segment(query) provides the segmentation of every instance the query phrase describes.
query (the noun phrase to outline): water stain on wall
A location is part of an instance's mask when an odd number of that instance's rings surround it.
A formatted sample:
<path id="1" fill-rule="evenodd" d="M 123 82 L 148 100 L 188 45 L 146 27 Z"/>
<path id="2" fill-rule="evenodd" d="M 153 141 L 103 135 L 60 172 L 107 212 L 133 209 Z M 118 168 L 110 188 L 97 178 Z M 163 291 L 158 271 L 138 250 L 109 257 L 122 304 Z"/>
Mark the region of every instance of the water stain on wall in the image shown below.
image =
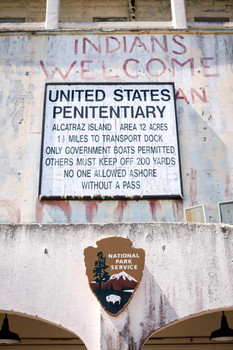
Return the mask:
<path id="1" fill-rule="evenodd" d="M 1 198 L 3 199 L 0 199 L 0 209 L 1 207 L 6 209 L 10 222 L 15 223 L 20 223 L 21 219 L 21 212 L 19 208 L 10 200 L 4 198 L 5 199 Z"/>
<path id="2" fill-rule="evenodd" d="M 172 207 L 174 218 L 176 222 L 182 222 L 183 220 L 183 204 L 181 200 L 173 200 L 172 203 Z"/>
<path id="3" fill-rule="evenodd" d="M 67 223 L 70 223 L 71 221 L 72 209 L 69 201 L 49 201 L 47 200 L 39 202 L 37 199 L 36 201 L 35 209 L 36 213 L 36 222 L 38 223 L 42 223 L 43 221 L 43 217 L 44 207 L 48 206 L 51 207 L 56 207 L 62 210 L 65 215 L 67 219 Z"/>
<path id="4" fill-rule="evenodd" d="M 191 168 L 190 171 L 190 175 L 189 192 L 190 196 L 191 206 L 195 206 L 198 205 L 197 194 L 198 194 L 197 177 L 197 173 L 196 169 Z"/>
<path id="5" fill-rule="evenodd" d="M 114 213 L 115 222 L 122 222 L 125 209 L 128 207 L 128 202 L 126 201 L 118 201 L 117 207 L 115 208 Z"/>
<path id="6" fill-rule="evenodd" d="M 158 222 L 158 214 L 159 210 L 160 212 L 162 211 L 162 207 L 160 201 L 158 200 L 150 200 L 149 203 L 150 211 L 152 216 L 152 220 L 156 222 L 157 220 Z"/>
<path id="7" fill-rule="evenodd" d="M 86 219 L 88 223 L 93 223 L 93 220 L 97 213 L 98 209 L 98 203 L 99 205 L 100 201 L 85 201 L 84 203 L 86 207 Z"/>
<path id="8" fill-rule="evenodd" d="M 228 200 L 232 198 L 232 190 L 231 186 L 232 182 L 231 180 L 231 176 L 228 172 L 226 175 L 226 179 L 225 181 L 226 185 L 224 193 L 224 196 L 225 200 Z"/>

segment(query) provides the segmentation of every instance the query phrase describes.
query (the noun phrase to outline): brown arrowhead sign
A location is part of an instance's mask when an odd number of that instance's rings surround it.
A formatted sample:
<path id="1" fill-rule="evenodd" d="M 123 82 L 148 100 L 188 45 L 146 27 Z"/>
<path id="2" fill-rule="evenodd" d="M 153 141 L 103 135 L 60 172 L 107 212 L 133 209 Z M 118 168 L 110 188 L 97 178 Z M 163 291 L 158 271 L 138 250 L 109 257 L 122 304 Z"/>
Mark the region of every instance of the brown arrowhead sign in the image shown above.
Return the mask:
<path id="1" fill-rule="evenodd" d="M 131 300 L 142 278 L 142 274 L 144 267 L 145 255 L 145 251 L 141 249 L 132 248 L 132 242 L 128 239 L 120 237 L 110 237 L 96 242 L 97 247 L 87 247 L 84 251 L 86 269 L 86 273 L 88 278 L 90 287 L 92 291 L 105 310 L 111 315 L 116 316 L 124 309 Z"/>

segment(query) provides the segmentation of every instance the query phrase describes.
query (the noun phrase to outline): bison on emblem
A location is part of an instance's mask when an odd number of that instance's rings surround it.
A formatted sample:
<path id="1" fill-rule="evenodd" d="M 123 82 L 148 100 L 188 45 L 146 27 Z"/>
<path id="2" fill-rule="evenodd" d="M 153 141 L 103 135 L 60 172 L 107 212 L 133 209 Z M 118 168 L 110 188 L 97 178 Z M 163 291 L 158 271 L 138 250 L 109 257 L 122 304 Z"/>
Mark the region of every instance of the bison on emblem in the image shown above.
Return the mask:
<path id="1" fill-rule="evenodd" d="M 101 240 L 97 242 L 97 248 L 91 247 L 87 247 L 84 251 L 86 271 L 91 289 L 94 294 L 105 310 L 113 316 L 117 316 L 127 305 L 130 301 L 142 278 L 142 272 L 144 267 L 145 253 L 143 249 L 131 247 L 132 243 L 129 239 L 120 237 L 109 237 Z"/>
<path id="2" fill-rule="evenodd" d="M 114 304 L 117 302 L 119 302 L 120 305 L 121 301 L 121 297 L 117 295 L 111 294 L 107 296 L 106 297 L 106 301 L 108 302 L 112 302 Z"/>

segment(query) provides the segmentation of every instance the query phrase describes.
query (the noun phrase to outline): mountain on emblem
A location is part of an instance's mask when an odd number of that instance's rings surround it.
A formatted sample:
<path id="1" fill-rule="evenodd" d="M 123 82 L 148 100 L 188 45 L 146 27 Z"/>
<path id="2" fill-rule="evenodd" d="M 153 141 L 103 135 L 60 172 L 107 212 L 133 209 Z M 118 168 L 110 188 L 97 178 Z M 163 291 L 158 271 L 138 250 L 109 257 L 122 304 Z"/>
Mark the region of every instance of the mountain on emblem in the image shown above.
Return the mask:
<path id="1" fill-rule="evenodd" d="M 131 276 L 125 272 L 123 270 L 123 272 L 116 274 L 112 275 L 109 280 L 105 283 L 106 288 L 110 288 L 111 286 L 115 289 L 113 290 L 122 290 L 126 288 L 130 288 L 134 289 L 137 286 L 138 282 L 138 281 Z"/>
<path id="2" fill-rule="evenodd" d="M 103 283 L 103 289 L 108 289 L 112 288 L 115 290 L 121 290 L 127 288 L 135 289 L 138 283 L 138 281 L 131 276 L 125 272 L 123 270 L 123 272 L 116 274 L 112 275 L 109 279 L 108 281 Z M 97 288 L 98 290 L 98 282 L 97 284 L 94 280 L 92 283 L 91 281 L 91 287 L 94 292 Z"/>
<path id="3" fill-rule="evenodd" d="M 117 237 L 111 237 L 97 242 L 97 248 L 91 247 L 86 248 L 84 251 L 86 270 L 91 289 L 98 300 L 108 313 L 114 316 L 118 315 L 126 306 L 131 299 L 133 294 L 138 286 L 142 276 L 144 265 L 145 252 L 141 249 L 131 248 L 132 242 L 128 239 Z"/>

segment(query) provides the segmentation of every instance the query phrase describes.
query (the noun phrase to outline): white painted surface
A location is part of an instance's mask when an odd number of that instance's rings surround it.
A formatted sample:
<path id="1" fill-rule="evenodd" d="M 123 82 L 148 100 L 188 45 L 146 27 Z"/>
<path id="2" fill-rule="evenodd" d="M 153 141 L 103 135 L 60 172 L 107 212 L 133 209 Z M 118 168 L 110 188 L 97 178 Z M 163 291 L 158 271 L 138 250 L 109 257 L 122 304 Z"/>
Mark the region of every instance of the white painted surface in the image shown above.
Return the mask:
<path id="1" fill-rule="evenodd" d="M 46 16 L 45 25 L 45 29 L 58 29 L 59 25 L 59 16 L 60 0 L 47 0 L 46 7 Z"/>
<path id="2" fill-rule="evenodd" d="M 185 7 L 185 0 L 171 0 L 171 3 L 172 19 L 174 29 L 183 29 L 187 28 L 187 23 Z"/>

